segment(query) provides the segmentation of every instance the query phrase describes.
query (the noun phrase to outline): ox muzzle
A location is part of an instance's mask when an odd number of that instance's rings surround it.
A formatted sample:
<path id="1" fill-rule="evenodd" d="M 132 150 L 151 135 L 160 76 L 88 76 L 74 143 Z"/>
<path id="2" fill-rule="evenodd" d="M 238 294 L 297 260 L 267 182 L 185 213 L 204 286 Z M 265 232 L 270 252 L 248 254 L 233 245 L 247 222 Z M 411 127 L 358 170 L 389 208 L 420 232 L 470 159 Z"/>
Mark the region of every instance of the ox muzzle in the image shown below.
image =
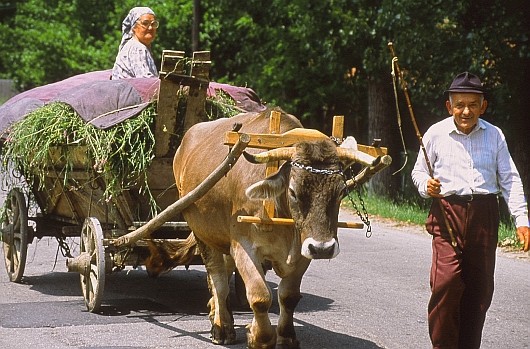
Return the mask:
<path id="1" fill-rule="evenodd" d="M 328 241 L 324 242 L 319 242 L 312 238 L 308 238 L 303 241 L 301 249 L 301 254 L 305 257 L 309 259 L 331 259 L 337 256 L 340 252 L 339 245 L 338 241 L 334 238 Z"/>

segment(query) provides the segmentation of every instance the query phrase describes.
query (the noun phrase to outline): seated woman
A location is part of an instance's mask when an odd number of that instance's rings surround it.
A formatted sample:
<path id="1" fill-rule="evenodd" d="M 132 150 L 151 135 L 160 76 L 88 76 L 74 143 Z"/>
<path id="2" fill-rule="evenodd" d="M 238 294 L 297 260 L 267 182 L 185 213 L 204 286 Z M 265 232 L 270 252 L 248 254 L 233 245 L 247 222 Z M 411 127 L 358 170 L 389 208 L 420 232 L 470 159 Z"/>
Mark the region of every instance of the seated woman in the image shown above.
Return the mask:
<path id="1" fill-rule="evenodd" d="M 153 11 L 148 7 L 136 7 L 131 9 L 127 16 L 123 21 L 122 26 L 122 38 L 117 56 L 112 71 L 111 79 L 117 79 L 143 77 L 158 77 L 158 71 L 151 52 L 151 44 L 155 38 L 157 29 L 159 24 Z"/>

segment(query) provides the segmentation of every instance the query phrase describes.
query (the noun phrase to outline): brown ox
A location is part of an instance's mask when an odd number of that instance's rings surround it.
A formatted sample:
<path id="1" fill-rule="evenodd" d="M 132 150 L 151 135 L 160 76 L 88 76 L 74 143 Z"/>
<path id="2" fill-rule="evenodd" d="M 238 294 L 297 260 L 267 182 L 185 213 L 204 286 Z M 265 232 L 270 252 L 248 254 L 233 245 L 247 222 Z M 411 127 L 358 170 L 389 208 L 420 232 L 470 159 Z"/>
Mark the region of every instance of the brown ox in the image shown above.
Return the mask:
<path id="1" fill-rule="evenodd" d="M 267 161 L 281 158 L 291 160 L 284 163 L 276 174 L 264 179 L 265 168 L 242 160 L 202 198 L 183 211 L 183 215 L 195 235 L 207 270 L 211 294 L 210 313 L 212 341 L 217 344 L 230 344 L 235 342 L 233 318 L 227 306 L 227 298 L 229 294 L 229 276 L 233 270 L 223 255 L 231 256 L 245 284 L 248 302 L 254 314 L 254 319 L 248 327 L 247 340 L 248 348 L 299 348 L 293 324 L 293 312 L 301 297 L 300 290 L 301 280 L 312 259 L 333 259 L 339 252 L 337 233 L 339 206 L 347 188 L 340 169 L 356 160 L 356 154 L 340 158 L 335 143 L 327 140 L 300 143 L 286 150 L 274 150 L 263 156 L 256 155 L 253 161 Z M 187 131 L 174 158 L 173 168 L 177 187 L 181 197 L 189 192 L 202 182 L 227 155 L 227 147 L 223 145 L 225 131 L 230 131 L 234 123 L 242 123 L 241 133 L 268 133 L 269 125 L 268 112 L 241 114 L 232 118 L 196 124 Z M 280 225 L 270 226 L 236 222 L 239 215 L 258 216 L 262 214 L 263 207 L 261 199 L 270 198 L 275 200 L 276 217 L 294 218 L 295 226 Z M 281 279 L 278 289 L 280 312 L 276 332 L 270 322 L 268 312 L 272 302 L 271 292 L 266 282 L 262 264 L 267 260 Z M 283 114 L 281 118 L 281 133 L 301 126 L 300 122 L 292 116 Z M 185 251 L 177 251 L 173 258 L 177 259 L 189 254 L 190 249 L 195 247 L 192 234 L 185 245 Z M 166 264 L 164 268 L 168 269 L 182 263 L 182 259 L 175 263 Z M 374 158 L 367 156 L 370 163 Z"/>

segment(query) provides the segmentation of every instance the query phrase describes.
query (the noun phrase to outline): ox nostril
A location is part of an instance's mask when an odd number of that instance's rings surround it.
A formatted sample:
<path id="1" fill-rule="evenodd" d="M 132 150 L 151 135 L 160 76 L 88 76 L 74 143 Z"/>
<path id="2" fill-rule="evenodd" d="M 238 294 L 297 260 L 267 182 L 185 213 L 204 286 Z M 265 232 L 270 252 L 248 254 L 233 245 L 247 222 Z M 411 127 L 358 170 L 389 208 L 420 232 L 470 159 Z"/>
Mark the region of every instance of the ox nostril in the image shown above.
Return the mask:
<path id="1" fill-rule="evenodd" d="M 334 250 L 334 246 L 333 245 L 325 247 L 323 246 L 316 246 L 313 244 L 308 244 L 308 249 L 311 255 L 315 258 L 319 259 L 324 258 L 328 258 L 333 255 Z"/>
<path id="2" fill-rule="evenodd" d="M 333 255 L 334 251 L 334 245 L 332 245 L 328 247 L 324 249 L 323 248 L 320 254 L 325 258 L 329 258 Z"/>
<path id="3" fill-rule="evenodd" d="M 308 238 L 303 241 L 301 251 L 302 255 L 310 259 L 330 259 L 335 257 L 339 252 L 338 242 L 334 238 L 326 242 L 319 242 L 312 238 Z"/>

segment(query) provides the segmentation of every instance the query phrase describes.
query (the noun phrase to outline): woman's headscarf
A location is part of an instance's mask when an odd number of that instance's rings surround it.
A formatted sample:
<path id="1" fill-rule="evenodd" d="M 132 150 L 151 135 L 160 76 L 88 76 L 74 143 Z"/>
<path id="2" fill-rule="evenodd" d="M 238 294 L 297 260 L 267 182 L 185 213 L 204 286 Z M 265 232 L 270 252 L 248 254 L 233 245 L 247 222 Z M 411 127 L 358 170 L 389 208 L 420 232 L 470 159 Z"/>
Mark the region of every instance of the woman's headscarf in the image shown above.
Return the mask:
<path id="1" fill-rule="evenodd" d="M 122 23 L 122 38 L 120 43 L 119 50 L 121 50 L 125 43 L 133 37 L 132 29 L 137 21 L 142 15 L 147 14 L 151 14 L 156 16 L 152 9 L 148 7 L 135 7 L 130 10 L 128 14 Z"/>

